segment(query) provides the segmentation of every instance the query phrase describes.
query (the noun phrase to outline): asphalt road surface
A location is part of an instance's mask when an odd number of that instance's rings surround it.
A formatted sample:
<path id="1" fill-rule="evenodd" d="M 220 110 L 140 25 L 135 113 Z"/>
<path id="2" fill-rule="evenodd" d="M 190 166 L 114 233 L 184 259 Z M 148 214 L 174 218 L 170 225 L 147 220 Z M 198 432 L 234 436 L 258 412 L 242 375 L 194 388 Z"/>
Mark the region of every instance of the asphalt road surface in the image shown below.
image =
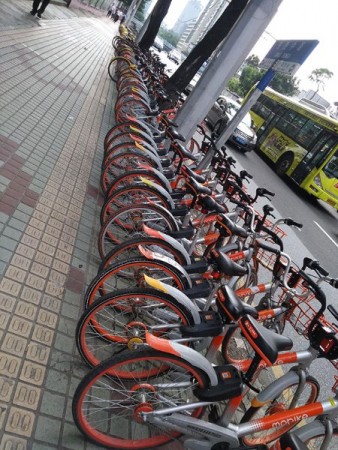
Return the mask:
<path id="1" fill-rule="evenodd" d="M 254 180 L 258 186 L 267 188 L 276 194 L 273 199 L 272 204 L 278 211 L 282 217 L 290 217 L 296 221 L 303 224 L 303 230 L 300 232 L 296 232 L 297 236 L 310 253 L 329 271 L 331 276 L 338 277 L 338 213 L 334 209 L 323 202 L 311 198 L 303 191 L 290 181 L 278 177 L 271 165 L 255 152 L 243 154 L 241 151 L 227 145 L 229 151 L 239 164 L 254 176 Z"/>

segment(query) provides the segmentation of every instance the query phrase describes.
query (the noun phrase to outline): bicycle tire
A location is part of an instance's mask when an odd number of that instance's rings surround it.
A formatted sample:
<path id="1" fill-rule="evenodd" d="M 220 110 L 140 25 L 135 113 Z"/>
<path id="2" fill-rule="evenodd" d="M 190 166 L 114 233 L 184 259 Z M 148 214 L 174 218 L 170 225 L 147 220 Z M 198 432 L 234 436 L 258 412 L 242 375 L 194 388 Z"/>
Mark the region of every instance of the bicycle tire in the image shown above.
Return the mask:
<path id="1" fill-rule="evenodd" d="M 178 357 L 150 349 L 146 349 L 124 355 L 118 355 L 111 359 L 105 361 L 90 371 L 82 380 L 75 391 L 73 399 L 72 410 L 74 422 L 80 431 L 91 441 L 104 447 L 122 450 L 156 448 L 181 436 L 178 432 L 164 432 L 157 428 L 149 429 L 150 424 L 141 423 L 139 412 L 143 409 L 139 397 L 146 398 L 150 408 L 156 408 L 155 403 L 161 407 L 167 407 L 177 403 L 178 394 L 183 404 L 196 401 L 193 391 L 193 387 L 205 388 L 208 384 L 206 374 Z M 138 377 L 136 373 L 129 380 L 110 375 L 124 373 L 131 366 L 146 366 L 153 367 L 159 374 L 153 379 L 146 380 L 148 385 L 144 386 L 144 378 Z M 182 380 L 191 380 L 191 386 L 181 390 L 177 388 L 167 388 Z M 188 412 L 194 417 L 200 417 L 204 411 L 202 406 Z M 160 390 L 162 385 L 166 385 L 167 389 L 163 394 Z M 109 415 L 104 411 L 109 400 Z M 164 366 L 173 368 L 166 371 L 161 370 Z M 153 388 L 161 394 L 155 397 Z M 121 411 L 124 402 L 129 405 Z M 157 387 L 153 386 L 154 380 L 157 380 Z M 134 392 L 142 394 L 138 397 Z M 99 410 L 101 404 L 103 409 Z"/>
<path id="2" fill-rule="evenodd" d="M 287 399 L 290 397 L 288 392 L 291 388 L 295 388 L 295 393 L 300 382 L 298 382 L 289 386 L 281 391 L 271 403 L 267 403 L 259 407 L 254 407 L 252 406 L 246 411 L 240 423 L 244 423 L 267 416 L 276 412 L 281 412 L 287 410 Z M 265 430 L 243 438 L 243 442 L 247 445 L 252 445 L 252 446 L 269 443 L 277 439 L 282 435 L 298 424 L 294 422 L 293 423 L 284 425 L 277 428 L 270 428 L 269 430 Z M 315 402 L 318 396 L 320 387 L 316 379 L 309 375 L 306 376 L 305 386 L 298 403 L 295 407 L 310 404 Z M 294 393 L 291 393 L 290 402 L 291 403 Z M 306 399 L 304 401 L 302 396 Z M 306 391 L 309 389 L 308 394 Z"/>
<path id="3" fill-rule="evenodd" d="M 171 206 L 165 197 L 156 189 L 143 183 L 140 183 L 121 188 L 112 193 L 105 201 L 100 212 L 100 223 L 102 224 L 115 212 L 126 206 L 131 205 L 146 204 L 150 201 L 152 204 L 156 204 L 161 206 L 168 210 L 172 209 Z"/>
<path id="4" fill-rule="evenodd" d="M 115 263 L 99 274 L 92 280 L 88 287 L 84 296 L 84 300 L 85 308 L 91 305 L 96 299 L 105 295 L 118 289 L 123 289 L 135 287 L 146 287 L 147 285 L 144 280 L 145 274 L 177 288 L 181 290 L 188 289 L 189 285 L 181 272 L 175 267 L 166 262 L 149 260 L 143 257 L 140 257 Z"/>
<path id="5" fill-rule="evenodd" d="M 95 366 L 103 360 L 123 351 L 129 351 L 133 343 L 139 344 L 145 341 L 145 331 L 156 325 L 178 325 L 174 330 L 171 326 L 154 332 L 157 336 L 169 339 L 180 337 L 179 325 L 185 325 L 194 326 L 194 321 L 191 312 L 176 301 L 173 297 L 155 289 L 134 287 L 130 289 L 118 290 L 99 298 L 84 311 L 78 322 L 76 330 L 76 342 L 79 353 L 85 362 L 90 366 Z"/>
<path id="6" fill-rule="evenodd" d="M 179 251 L 164 240 L 150 237 L 137 237 L 139 238 L 130 239 L 123 243 L 114 247 L 103 259 L 99 265 L 98 272 L 103 271 L 113 263 L 131 258 L 141 256 L 138 247 L 140 245 L 152 251 L 161 253 L 172 258 L 181 265 L 186 265 L 186 260 Z"/>
<path id="7" fill-rule="evenodd" d="M 322 431 L 318 431 L 317 429 L 311 429 L 309 425 L 308 432 L 305 439 L 303 439 L 302 428 L 296 430 L 296 433 L 307 446 L 308 450 L 316 450 L 320 449 L 323 442 L 326 436 L 325 426 L 326 425 L 322 424 Z M 338 428 L 337 426 L 333 428 L 333 433 L 332 438 L 329 444 L 328 450 L 336 450 L 338 447 Z"/>
<path id="8" fill-rule="evenodd" d="M 106 192 L 107 188 L 116 177 L 131 170 L 138 169 L 142 164 L 148 165 L 155 168 L 159 168 L 158 163 L 153 159 L 151 159 L 146 156 L 141 154 L 141 152 L 133 150 L 128 151 L 123 153 L 115 156 L 110 160 L 108 165 L 104 169 L 101 174 L 100 182 L 102 191 Z"/>
<path id="9" fill-rule="evenodd" d="M 142 182 L 142 178 L 149 180 L 154 183 L 159 185 L 164 188 L 166 187 L 160 177 L 154 172 L 144 169 L 140 169 L 138 170 L 134 170 L 127 173 L 121 175 L 114 180 L 112 182 L 107 189 L 106 193 L 107 197 L 109 196 L 118 189 L 128 186 L 135 183 Z"/>
<path id="10" fill-rule="evenodd" d="M 153 146 L 156 144 L 148 133 L 143 132 L 137 128 L 133 127 L 135 128 L 125 131 L 123 131 L 112 136 L 107 141 L 107 145 L 104 146 L 104 157 L 109 154 L 110 150 L 111 150 L 117 145 L 123 143 L 128 142 L 136 136 L 139 140 L 147 142 L 149 145 Z"/>
<path id="11" fill-rule="evenodd" d="M 177 231 L 178 227 L 177 223 L 171 214 L 163 208 L 157 205 L 150 205 L 129 206 L 125 207 L 111 215 L 101 228 L 99 233 L 98 244 L 98 251 L 102 260 L 114 246 L 122 243 L 131 237 L 141 236 L 145 236 L 143 229 L 143 224 L 151 226 L 164 232 Z"/>
<path id="12" fill-rule="evenodd" d="M 141 142 L 137 142 L 136 140 L 130 140 L 118 143 L 111 147 L 105 154 L 101 166 L 103 170 L 109 164 L 110 161 L 114 156 L 133 149 L 140 150 L 137 146 L 138 144 L 148 152 L 158 158 L 158 154 L 156 149 L 152 145 L 148 144 L 143 137 Z"/>
<path id="13" fill-rule="evenodd" d="M 122 123 L 114 125 L 106 134 L 104 141 L 104 149 L 107 145 L 108 141 L 118 134 L 126 132 L 131 132 L 131 127 L 136 128 L 137 128 L 137 125 L 132 121 L 127 121 Z"/>

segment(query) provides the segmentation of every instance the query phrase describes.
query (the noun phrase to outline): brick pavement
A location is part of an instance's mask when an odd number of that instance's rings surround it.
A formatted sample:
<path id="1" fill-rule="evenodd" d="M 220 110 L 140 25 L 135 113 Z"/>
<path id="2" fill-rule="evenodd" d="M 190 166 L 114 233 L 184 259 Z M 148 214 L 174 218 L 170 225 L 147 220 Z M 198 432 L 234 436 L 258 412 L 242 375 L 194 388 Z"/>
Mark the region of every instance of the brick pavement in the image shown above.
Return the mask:
<path id="1" fill-rule="evenodd" d="M 77 319 L 82 309 L 82 294 L 88 281 L 92 279 L 97 269 L 96 237 L 98 229 L 99 177 L 103 137 L 112 122 L 113 85 L 107 75 L 107 64 L 112 54 L 111 40 L 118 26 L 105 17 L 105 13 L 95 11 L 74 1 L 74 8 L 51 3 L 47 8 L 41 21 L 29 15 L 31 2 L 24 0 L 0 1 L 0 281 L 0 450 L 51 449 L 93 449 L 97 447 L 85 441 L 72 423 L 71 410 L 72 394 L 86 369 L 76 352 L 74 334 Z"/>

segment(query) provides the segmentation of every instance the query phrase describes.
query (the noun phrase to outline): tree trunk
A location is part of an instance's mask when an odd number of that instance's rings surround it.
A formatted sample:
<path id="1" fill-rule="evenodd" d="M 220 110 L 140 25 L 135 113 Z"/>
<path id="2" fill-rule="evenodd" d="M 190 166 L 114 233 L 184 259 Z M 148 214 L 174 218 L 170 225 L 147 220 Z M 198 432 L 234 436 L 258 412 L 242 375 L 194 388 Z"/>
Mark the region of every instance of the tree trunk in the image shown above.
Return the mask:
<path id="1" fill-rule="evenodd" d="M 186 59 L 170 78 L 168 80 L 165 87 L 167 92 L 174 102 L 178 96 L 178 92 L 182 92 L 192 79 L 202 65 L 211 55 L 216 48 L 226 37 L 244 10 L 249 1 L 250 0 L 233 0 L 227 7 L 211 29 L 207 32 L 202 40 L 195 46 Z"/>
<path id="2" fill-rule="evenodd" d="M 172 0 L 158 0 L 156 4 L 151 13 L 150 20 L 148 27 L 139 43 L 139 47 L 140 47 L 142 51 L 148 51 L 152 44 L 153 44 L 161 24 L 169 9 Z"/>

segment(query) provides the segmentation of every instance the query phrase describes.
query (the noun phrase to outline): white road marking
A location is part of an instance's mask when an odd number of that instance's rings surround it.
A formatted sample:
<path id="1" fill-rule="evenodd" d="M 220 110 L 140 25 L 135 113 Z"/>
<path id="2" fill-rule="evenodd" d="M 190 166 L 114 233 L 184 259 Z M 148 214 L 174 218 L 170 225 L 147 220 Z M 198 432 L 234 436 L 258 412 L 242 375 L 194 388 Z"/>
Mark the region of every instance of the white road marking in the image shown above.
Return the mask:
<path id="1" fill-rule="evenodd" d="M 320 229 L 331 241 L 337 248 L 338 246 L 338 245 L 325 230 L 315 221 L 314 222 Z"/>

